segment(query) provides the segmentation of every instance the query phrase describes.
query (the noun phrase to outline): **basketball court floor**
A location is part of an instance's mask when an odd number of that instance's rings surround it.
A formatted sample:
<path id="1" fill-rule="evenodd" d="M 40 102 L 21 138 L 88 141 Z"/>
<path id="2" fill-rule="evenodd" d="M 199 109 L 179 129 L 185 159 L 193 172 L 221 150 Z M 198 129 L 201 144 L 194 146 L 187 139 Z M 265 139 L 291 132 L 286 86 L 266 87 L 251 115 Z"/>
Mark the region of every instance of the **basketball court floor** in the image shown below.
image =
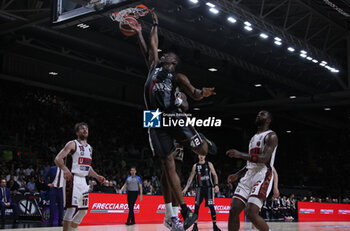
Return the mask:
<path id="1" fill-rule="evenodd" d="M 332 230 L 343 231 L 350 230 L 350 221 L 348 222 L 292 222 L 288 223 L 284 222 L 272 222 L 268 223 L 272 231 L 290 231 L 295 230 L 310 231 L 328 231 Z M 89 226 L 81 226 L 78 231 L 169 231 L 163 224 L 137 224 L 132 226 L 120 225 L 111 225 Z M 4 230 L 29 231 L 61 231 L 62 227 L 37 227 L 33 228 L 2 229 Z M 200 222 L 198 226 L 200 231 L 212 231 L 212 222 Z M 251 230 L 251 223 L 247 222 L 241 224 L 241 230 Z M 227 222 L 217 222 L 218 226 L 220 227 L 222 231 L 227 231 Z"/>

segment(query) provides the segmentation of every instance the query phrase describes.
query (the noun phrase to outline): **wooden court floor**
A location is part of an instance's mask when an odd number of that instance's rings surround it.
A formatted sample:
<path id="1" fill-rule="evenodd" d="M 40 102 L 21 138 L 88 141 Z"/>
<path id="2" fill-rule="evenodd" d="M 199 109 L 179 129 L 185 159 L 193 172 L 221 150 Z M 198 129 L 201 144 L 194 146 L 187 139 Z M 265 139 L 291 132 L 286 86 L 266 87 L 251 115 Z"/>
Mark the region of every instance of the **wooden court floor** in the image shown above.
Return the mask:
<path id="1" fill-rule="evenodd" d="M 318 231 L 328 231 L 332 230 L 341 231 L 350 230 L 350 221 L 348 222 L 289 222 L 272 222 L 268 223 L 272 231 L 289 231 L 293 230 Z M 81 226 L 78 231 L 169 231 L 161 224 L 137 224 L 132 226 L 120 225 L 112 225 L 90 226 Z M 55 231 L 62 230 L 62 227 L 45 227 L 41 228 L 35 227 L 37 228 L 28 228 L 6 229 L 1 230 L 32 231 Z M 200 231 L 212 231 L 212 222 L 200 222 L 198 226 Z M 251 230 L 251 223 L 247 222 L 241 224 L 241 230 Z M 218 222 L 218 227 L 223 231 L 227 231 L 227 222 Z M 192 231 L 192 228 L 189 228 L 188 231 Z"/>

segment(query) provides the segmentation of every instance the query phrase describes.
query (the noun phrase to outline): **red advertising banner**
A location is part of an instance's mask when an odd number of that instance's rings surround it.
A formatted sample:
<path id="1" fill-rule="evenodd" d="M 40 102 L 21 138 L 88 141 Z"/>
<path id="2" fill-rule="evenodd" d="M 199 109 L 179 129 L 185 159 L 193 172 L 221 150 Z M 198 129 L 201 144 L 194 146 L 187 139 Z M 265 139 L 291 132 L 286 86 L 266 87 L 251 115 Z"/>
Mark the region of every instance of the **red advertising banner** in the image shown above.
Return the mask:
<path id="1" fill-rule="evenodd" d="M 129 211 L 127 201 L 127 195 L 96 193 L 89 193 L 89 208 L 87 214 L 82 221 L 82 225 L 118 224 L 126 222 Z M 165 208 L 164 201 L 162 196 L 154 196 L 144 195 L 141 203 L 138 198 L 134 207 L 135 217 L 136 223 L 162 223 L 165 213 Z M 228 221 L 229 212 L 231 200 L 230 198 L 215 198 L 215 207 L 217 215 L 217 221 Z M 205 205 L 204 200 L 199 211 L 199 221 L 211 221 L 211 216 L 209 208 L 204 206 Z M 188 206 L 194 211 L 195 197 L 185 197 L 185 200 Z M 240 216 L 241 221 L 245 220 L 243 211 Z"/>
<path id="2" fill-rule="evenodd" d="M 299 221 L 350 221 L 350 204 L 323 203 L 307 202 L 298 202 L 298 211 Z"/>

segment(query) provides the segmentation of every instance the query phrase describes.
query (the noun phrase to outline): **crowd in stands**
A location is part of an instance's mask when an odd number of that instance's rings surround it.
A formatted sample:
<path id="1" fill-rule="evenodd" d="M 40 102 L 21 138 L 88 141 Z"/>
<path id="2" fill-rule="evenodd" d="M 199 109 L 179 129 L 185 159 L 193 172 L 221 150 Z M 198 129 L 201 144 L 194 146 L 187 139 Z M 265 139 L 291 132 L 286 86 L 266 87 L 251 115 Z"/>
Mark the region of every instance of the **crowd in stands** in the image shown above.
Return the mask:
<path id="1" fill-rule="evenodd" d="M 43 89 L 7 82 L 0 86 L 0 102 L 1 106 L 0 121 L 1 130 L 0 135 L 0 177 L 6 179 L 8 187 L 13 195 L 20 193 L 38 193 L 48 190 L 48 186 L 44 182 L 44 175 L 53 164 L 54 158 L 66 142 L 75 138 L 73 128 L 75 123 L 83 121 L 88 123 L 90 128 L 89 142 L 94 148 L 92 165 L 97 172 L 106 177 L 106 181 L 102 186 L 93 179 L 89 179 L 90 190 L 94 192 L 113 193 L 119 193 L 128 175 L 130 166 L 137 166 L 138 174 L 143 181 L 143 192 L 147 195 L 162 195 L 160 184 L 160 166 L 158 158 L 154 157 L 148 145 L 147 131 L 142 128 L 142 112 L 135 109 L 135 113 L 130 113 L 130 109 L 126 109 L 116 105 L 104 105 L 100 102 L 92 100 L 87 101 L 80 98 L 67 95 L 62 96 L 58 93 Z M 286 195 L 276 198 L 269 198 L 265 203 L 262 210 L 263 216 L 267 219 L 278 219 L 282 217 L 295 217 L 296 211 L 296 201 L 303 201 L 337 203 L 349 203 L 349 197 L 344 197 L 345 193 L 331 197 L 306 197 L 298 195 L 295 199 L 294 195 Z M 220 192 L 215 196 L 231 198 L 235 187 L 226 183 L 226 179 L 229 174 L 242 167 L 237 165 L 242 162 L 237 161 L 235 166 L 229 163 L 224 155 L 218 155 L 215 159 L 211 160 L 215 166 L 221 166 L 217 171 L 220 183 Z M 190 153 L 186 155 L 181 182 L 185 185 L 193 163 L 198 160 Z M 185 196 L 195 196 L 195 190 L 192 186 Z M 283 173 L 282 178 L 279 182 L 283 182 Z"/>

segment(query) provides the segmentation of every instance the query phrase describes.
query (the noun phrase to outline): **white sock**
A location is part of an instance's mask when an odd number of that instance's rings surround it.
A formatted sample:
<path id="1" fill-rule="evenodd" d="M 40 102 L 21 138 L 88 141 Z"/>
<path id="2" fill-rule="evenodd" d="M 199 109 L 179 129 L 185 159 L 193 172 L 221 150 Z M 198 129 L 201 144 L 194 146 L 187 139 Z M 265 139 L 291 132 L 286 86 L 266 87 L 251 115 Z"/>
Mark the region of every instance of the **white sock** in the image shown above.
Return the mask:
<path id="1" fill-rule="evenodd" d="M 178 217 L 179 209 L 179 207 L 178 206 L 174 206 L 172 207 L 173 215 L 174 216 Z"/>
<path id="2" fill-rule="evenodd" d="M 166 205 L 165 203 L 166 213 L 165 217 L 170 217 L 174 216 L 173 213 L 172 207 L 172 203 L 167 203 Z"/>

